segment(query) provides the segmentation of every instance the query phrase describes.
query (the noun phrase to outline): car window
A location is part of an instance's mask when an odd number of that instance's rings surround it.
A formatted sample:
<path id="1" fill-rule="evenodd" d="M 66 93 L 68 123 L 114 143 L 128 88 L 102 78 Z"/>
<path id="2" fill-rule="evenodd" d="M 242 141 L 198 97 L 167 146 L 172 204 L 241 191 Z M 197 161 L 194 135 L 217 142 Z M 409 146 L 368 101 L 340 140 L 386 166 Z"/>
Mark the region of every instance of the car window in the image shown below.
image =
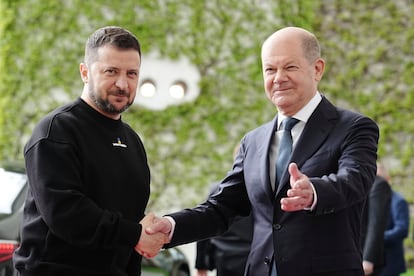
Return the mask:
<path id="1" fill-rule="evenodd" d="M 12 210 L 13 204 L 16 198 L 22 190 L 25 184 L 26 180 L 26 175 L 18 173 L 7 171 L 0 167 L 0 214 L 11 214 Z"/>

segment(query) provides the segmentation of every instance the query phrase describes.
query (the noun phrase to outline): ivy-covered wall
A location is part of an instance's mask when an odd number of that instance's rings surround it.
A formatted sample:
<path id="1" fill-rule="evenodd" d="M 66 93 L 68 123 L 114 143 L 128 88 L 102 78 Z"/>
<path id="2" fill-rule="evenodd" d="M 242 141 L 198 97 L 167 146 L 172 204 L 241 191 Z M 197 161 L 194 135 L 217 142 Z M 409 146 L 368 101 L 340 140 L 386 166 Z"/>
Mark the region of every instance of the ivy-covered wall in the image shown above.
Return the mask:
<path id="1" fill-rule="evenodd" d="M 205 197 L 211 182 L 221 179 L 231 167 L 233 147 L 246 132 L 273 118 L 276 111 L 264 96 L 260 60 L 261 42 L 276 29 L 290 25 L 305 27 L 319 36 L 327 68 L 319 90 L 338 105 L 364 113 L 377 121 L 381 132 L 379 155 L 392 172 L 394 189 L 401 191 L 410 201 L 414 201 L 413 169 L 414 99 L 414 27 L 414 4 L 410 1 L 351 0 L 325 1 L 291 0 L 142 0 L 138 1 L 24 0 L 0 0 L 0 159 L 22 159 L 22 149 L 36 122 L 50 110 L 80 95 L 82 84 L 77 67 L 82 60 L 84 43 L 90 33 L 103 25 L 120 25 L 134 32 L 141 41 L 144 55 L 155 49 L 168 58 L 187 57 L 198 69 L 201 75 L 200 96 L 193 102 L 159 111 L 153 111 L 135 106 L 122 116 L 141 136 L 145 143 L 152 172 L 152 191 L 149 210 L 175 209 L 194 205 Z"/>

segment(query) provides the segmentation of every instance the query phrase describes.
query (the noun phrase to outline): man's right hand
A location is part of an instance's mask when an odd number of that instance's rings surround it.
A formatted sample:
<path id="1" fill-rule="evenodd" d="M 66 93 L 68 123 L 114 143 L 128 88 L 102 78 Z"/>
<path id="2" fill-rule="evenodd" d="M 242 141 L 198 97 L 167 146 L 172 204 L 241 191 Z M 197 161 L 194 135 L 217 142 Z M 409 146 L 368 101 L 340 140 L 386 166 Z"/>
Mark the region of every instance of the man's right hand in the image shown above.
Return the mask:
<path id="1" fill-rule="evenodd" d="M 172 224 L 168 218 L 162 217 L 161 218 L 155 217 L 152 224 L 145 228 L 147 234 L 152 235 L 156 234 L 157 233 L 162 233 L 166 235 L 170 235 L 171 232 L 173 227 Z"/>
<path id="2" fill-rule="evenodd" d="M 161 231 L 157 231 L 149 234 L 146 230 L 147 228 L 157 222 L 157 219 L 153 213 L 150 213 L 143 218 L 140 222 L 142 229 L 140 238 L 137 245 L 136 244 L 135 249 L 138 253 L 147 258 L 152 258 L 156 256 L 165 243 L 169 243 L 169 238 L 168 234 Z"/>

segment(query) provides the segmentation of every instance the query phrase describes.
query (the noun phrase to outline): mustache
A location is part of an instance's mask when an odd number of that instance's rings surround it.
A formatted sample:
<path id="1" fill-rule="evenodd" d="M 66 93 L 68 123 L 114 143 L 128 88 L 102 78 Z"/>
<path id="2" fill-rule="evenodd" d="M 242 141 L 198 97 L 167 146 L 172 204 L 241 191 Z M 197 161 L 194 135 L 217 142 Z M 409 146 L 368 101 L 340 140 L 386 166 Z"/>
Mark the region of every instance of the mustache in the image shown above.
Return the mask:
<path id="1" fill-rule="evenodd" d="M 111 92 L 108 94 L 119 96 L 125 96 L 129 97 L 130 95 L 130 93 L 129 93 L 124 90 L 119 90 Z"/>

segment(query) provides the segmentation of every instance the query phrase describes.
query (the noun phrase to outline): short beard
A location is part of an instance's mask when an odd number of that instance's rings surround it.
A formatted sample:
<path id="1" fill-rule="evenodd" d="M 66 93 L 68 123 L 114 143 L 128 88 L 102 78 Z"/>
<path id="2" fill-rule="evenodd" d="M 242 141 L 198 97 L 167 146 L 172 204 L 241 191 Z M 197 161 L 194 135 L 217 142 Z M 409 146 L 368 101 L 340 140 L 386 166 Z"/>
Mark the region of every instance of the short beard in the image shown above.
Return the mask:
<path id="1" fill-rule="evenodd" d="M 101 97 L 96 93 L 95 92 L 94 87 L 93 85 L 89 85 L 89 95 L 90 97 L 99 109 L 104 112 L 110 114 L 120 114 L 126 110 L 130 107 L 132 103 L 129 103 L 120 109 L 118 109 L 107 100 L 106 100 Z M 117 94 L 126 94 L 126 92 L 121 90 L 113 93 Z"/>

